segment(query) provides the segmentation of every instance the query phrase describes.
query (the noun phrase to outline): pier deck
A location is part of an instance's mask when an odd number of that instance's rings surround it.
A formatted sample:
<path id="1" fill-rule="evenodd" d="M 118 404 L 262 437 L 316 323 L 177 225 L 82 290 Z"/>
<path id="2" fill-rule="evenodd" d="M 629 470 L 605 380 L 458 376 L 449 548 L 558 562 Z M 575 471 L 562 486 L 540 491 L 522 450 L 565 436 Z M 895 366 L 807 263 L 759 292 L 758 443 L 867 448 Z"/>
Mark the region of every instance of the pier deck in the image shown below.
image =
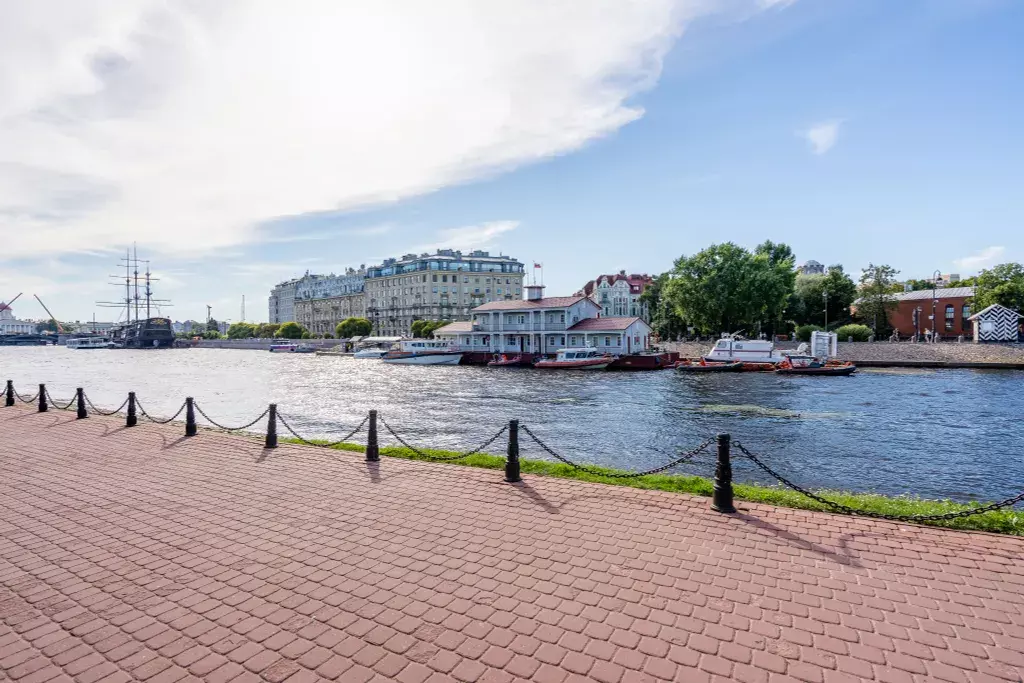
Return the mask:
<path id="1" fill-rule="evenodd" d="M 1024 663 L 1024 539 L 948 531 L 747 504 L 734 516 L 711 513 L 704 498 L 527 476 L 518 486 L 502 483 L 498 472 L 398 460 L 369 465 L 359 455 L 288 445 L 267 452 L 256 439 L 204 432 L 186 440 L 179 425 L 125 427 L 114 417 L 74 421 L 73 414 L 0 407 L 0 676 L 21 683 L 231 681 L 453 681 L 711 681 L 840 683 L 844 681 L 1020 681 Z"/>

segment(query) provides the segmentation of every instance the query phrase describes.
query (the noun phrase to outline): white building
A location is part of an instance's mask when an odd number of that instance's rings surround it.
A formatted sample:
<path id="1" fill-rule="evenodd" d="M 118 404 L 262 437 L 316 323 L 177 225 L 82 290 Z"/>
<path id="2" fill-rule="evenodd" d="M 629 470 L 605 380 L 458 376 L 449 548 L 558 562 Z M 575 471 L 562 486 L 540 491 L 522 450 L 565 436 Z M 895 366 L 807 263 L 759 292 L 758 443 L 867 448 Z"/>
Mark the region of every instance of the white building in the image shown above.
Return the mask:
<path id="1" fill-rule="evenodd" d="M 82 334 L 97 334 L 102 335 L 109 334 L 115 325 L 113 322 L 102 322 L 89 321 L 85 322 L 76 322 L 77 333 Z"/>
<path id="2" fill-rule="evenodd" d="M 14 316 L 13 309 L 9 306 L 0 302 L 0 335 L 9 335 L 32 334 L 36 334 L 36 323 L 18 320 Z"/>
<path id="3" fill-rule="evenodd" d="M 272 289 L 268 301 L 268 322 L 278 324 L 294 321 L 294 305 L 296 290 L 302 278 L 281 282 Z M 310 275 L 307 270 L 306 276 Z"/>
<path id="4" fill-rule="evenodd" d="M 307 274 L 296 282 L 294 300 L 309 300 L 330 298 L 363 292 L 366 273 L 365 265 L 358 269 L 348 268 L 344 274 L 314 275 Z"/>
<path id="5" fill-rule="evenodd" d="M 649 348 L 651 327 L 639 317 L 602 317 L 600 305 L 583 294 L 567 297 L 543 297 L 543 285 L 527 285 L 527 300 L 495 301 L 473 308 L 471 321 L 456 322 L 434 331 L 435 338 L 446 340 L 466 351 L 471 352 L 549 354 L 566 347 L 590 346 L 614 355 L 638 353 Z"/>

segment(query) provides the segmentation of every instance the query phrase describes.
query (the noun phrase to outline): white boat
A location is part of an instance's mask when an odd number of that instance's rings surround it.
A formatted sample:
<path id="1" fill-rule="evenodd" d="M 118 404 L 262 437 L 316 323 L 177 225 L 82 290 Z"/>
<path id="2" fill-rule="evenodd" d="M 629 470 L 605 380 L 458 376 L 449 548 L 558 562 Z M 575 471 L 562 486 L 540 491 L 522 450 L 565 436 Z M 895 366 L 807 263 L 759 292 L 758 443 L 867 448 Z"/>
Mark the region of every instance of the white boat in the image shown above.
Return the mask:
<path id="1" fill-rule="evenodd" d="M 354 358 L 367 359 L 380 359 L 388 353 L 387 349 L 376 347 L 367 347 L 356 351 L 352 354 Z"/>
<path id="2" fill-rule="evenodd" d="M 555 359 L 546 359 L 538 361 L 534 364 L 534 368 L 545 369 L 602 370 L 615 360 L 611 354 L 603 354 L 593 347 L 583 347 L 581 348 L 567 348 L 558 350 Z"/>
<path id="3" fill-rule="evenodd" d="M 449 342 L 425 339 L 402 340 L 380 358 L 386 363 L 395 364 L 430 365 L 457 365 L 461 360 L 463 353 L 450 345 Z"/>
<path id="4" fill-rule="evenodd" d="M 751 340 L 726 336 L 717 341 L 709 353 L 704 356 L 705 360 L 711 362 L 724 362 L 779 363 L 785 360 L 790 353 L 803 353 L 807 347 L 804 343 L 794 352 L 789 351 L 783 352 L 776 349 L 773 342 L 765 340 Z"/>
<path id="5" fill-rule="evenodd" d="M 104 349 L 111 348 L 111 343 L 107 338 L 98 336 L 84 337 L 71 338 L 66 341 L 66 347 L 70 349 Z"/>
<path id="6" fill-rule="evenodd" d="M 269 348 L 270 352 L 289 353 L 294 353 L 299 347 L 299 345 L 294 343 L 273 343 Z"/>

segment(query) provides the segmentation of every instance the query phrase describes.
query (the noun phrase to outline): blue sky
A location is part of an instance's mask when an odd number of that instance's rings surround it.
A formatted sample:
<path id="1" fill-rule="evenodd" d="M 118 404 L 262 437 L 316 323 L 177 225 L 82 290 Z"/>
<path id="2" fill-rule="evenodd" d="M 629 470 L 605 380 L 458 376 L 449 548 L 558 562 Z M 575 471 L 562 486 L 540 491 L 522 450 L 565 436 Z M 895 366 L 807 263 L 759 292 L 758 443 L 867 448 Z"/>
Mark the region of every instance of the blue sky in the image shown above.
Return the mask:
<path id="1" fill-rule="evenodd" d="M 674 258 L 727 239 L 751 247 L 766 239 L 789 242 L 800 260 L 840 263 L 855 274 L 869 262 L 892 264 L 907 277 L 925 277 L 937 269 L 968 274 L 1000 262 L 1024 259 L 1024 139 L 1020 131 L 1024 101 L 1024 5 L 1010 1 L 797 0 L 744 6 L 740 11 L 699 15 L 667 44 L 660 70 L 645 68 L 646 88 L 632 84 L 620 107 L 633 112 L 632 121 L 599 126 L 547 153 L 513 155 L 447 178 L 402 187 L 391 201 L 386 192 L 343 204 L 345 208 L 253 221 L 258 227 L 207 250 L 201 232 L 190 249 L 171 249 L 140 236 L 140 250 L 152 259 L 177 307 L 166 311 L 178 319 L 202 317 L 205 303 L 213 303 L 215 317 L 238 320 L 242 294 L 247 296 L 247 319 L 266 319 L 266 292 L 277 280 L 306 271 L 331 272 L 411 251 L 444 246 L 486 248 L 544 264 L 548 294 L 569 294 L 595 275 L 620 270 L 655 273 L 669 269 Z M 26 288 L 46 291 L 61 318 L 91 318 L 93 298 L 117 256 L 104 251 L 125 244 L 128 230 L 104 237 L 95 249 L 29 250 L 6 259 L 0 299 Z M 21 306 L 19 316 L 41 317 L 31 306 Z"/>

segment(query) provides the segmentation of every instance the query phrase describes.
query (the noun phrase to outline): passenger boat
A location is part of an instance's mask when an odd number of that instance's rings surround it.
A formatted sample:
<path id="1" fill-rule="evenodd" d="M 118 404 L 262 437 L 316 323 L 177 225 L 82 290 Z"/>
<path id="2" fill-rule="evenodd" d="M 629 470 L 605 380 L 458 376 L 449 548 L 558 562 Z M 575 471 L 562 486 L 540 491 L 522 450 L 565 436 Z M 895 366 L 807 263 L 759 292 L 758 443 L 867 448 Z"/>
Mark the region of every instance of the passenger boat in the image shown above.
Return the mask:
<path id="1" fill-rule="evenodd" d="M 681 361 L 676 365 L 675 370 L 682 372 L 709 373 L 718 372 L 742 372 L 744 369 L 744 363 L 738 361 L 734 362 L 720 363 L 710 363 L 702 359 L 695 361 L 687 360 Z"/>
<path id="2" fill-rule="evenodd" d="M 487 365 L 493 367 L 511 367 L 529 365 L 528 361 L 525 361 L 522 355 L 518 354 L 514 356 L 509 356 L 505 354 L 496 355 Z"/>
<path id="3" fill-rule="evenodd" d="M 430 365 L 458 365 L 462 358 L 462 352 L 451 346 L 448 342 L 444 341 L 425 339 L 402 340 L 380 358 L 383 362 L 391 364 Z"/>
<path id="4" fill-rule="evenodd" d="M 852 375 L 858 369 L 853 363 L 831 362 L 824 363 L 810 356 L 794 356 L 788 358 L 778 366 L 775 372 L 782 375 L 844 376 Z"/>
<path id="5" fill-rule="evenodd" d="M 111 343 L 106 337 L 100 336 L 89 336 L 87 337 L 81 337 L 71 338 L 66 341 L 66 347 L 70 349 L 106 349 L 111 348 Z"/>
<path id="6" fill-rule="evenodd" d="M 562 369 L 595 370 L 604 369 L 615 360 L 610 354 L 602 354 L 593 348 L 574 348 L 558 349 L 555 359 L 542 359 L 533 364 L 535 368 L 546 369 Z"/>
<path id="7" fill-rule="evenodd" d="M 269 351 L 273 353 L 275 352 L 280 353 L 294 353 L 299 347 L 299 345 L 294 343 L 274 343 L 269 346 Z"/>
<path id="8" fill-rule="evenodd" d="M 352 354 L 354 358 L 365 359 L 379 359 L 388 353 L 388 350 L 380 347 L 365 347 L 357 350 Z"/>

